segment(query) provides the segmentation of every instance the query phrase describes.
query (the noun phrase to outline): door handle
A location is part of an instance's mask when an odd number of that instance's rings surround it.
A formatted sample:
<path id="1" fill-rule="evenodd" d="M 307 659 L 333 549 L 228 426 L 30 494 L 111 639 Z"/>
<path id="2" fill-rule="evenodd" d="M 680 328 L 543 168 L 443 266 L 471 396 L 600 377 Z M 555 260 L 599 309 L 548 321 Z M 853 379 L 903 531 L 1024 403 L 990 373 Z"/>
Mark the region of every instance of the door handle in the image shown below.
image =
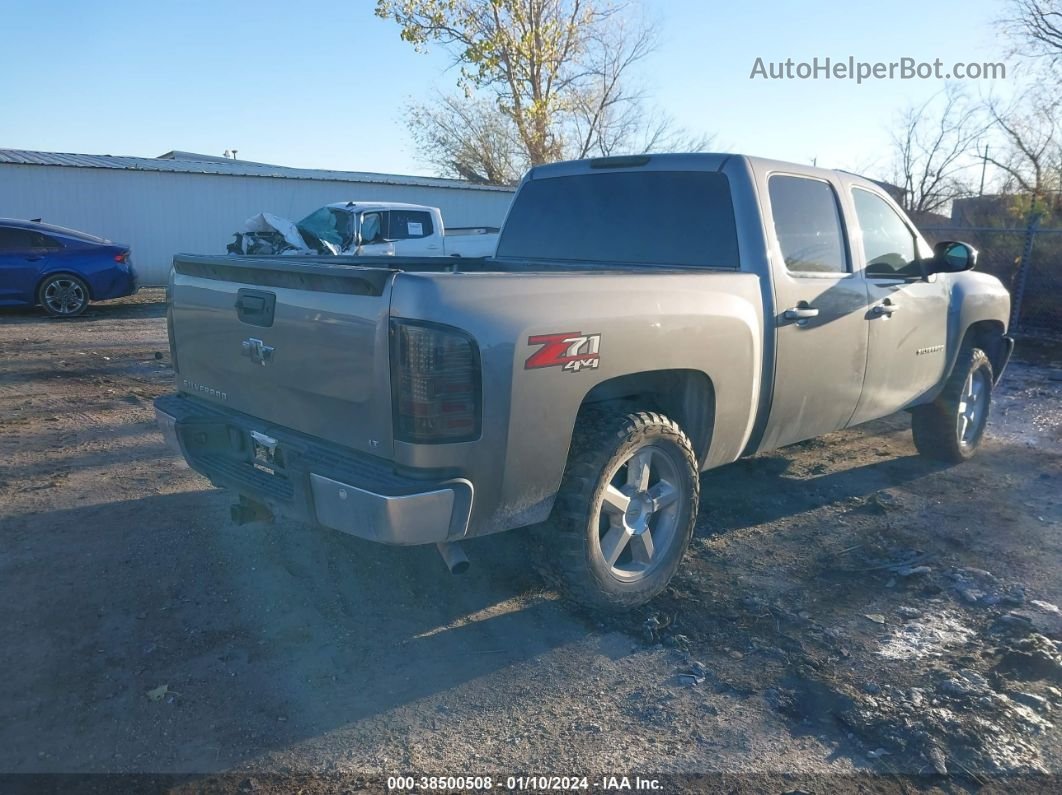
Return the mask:
<path id="1" fill-rule="evenodd" d="M 239 321 L 249 324 L 262 327 L 271 327 L 274 321 L 276 298 L 275 294 L 267 292 L 242 288 L 238 290 L 235 305 Z"/>
<path id="2" fill-rule="evenodd" d="M 872 315 L 877 316 L 890 316 L 899 309 L 899 305 L 889 302 L 874 306 L 871 311 Z"/>
<path id="3" fill-rule="evenodd" d="M 806 306 L 799 306 L 787 309 L 783 312 L 783 318 L 791 320 L 805 320 L 819 316 L 819 309 Z"/>
<path id="4" fill-rule="evenodd" d="M 30 262 L 34 262 L 39 261 L 43 259 L 43 255 L 27 255 L 25 259 Z"/>

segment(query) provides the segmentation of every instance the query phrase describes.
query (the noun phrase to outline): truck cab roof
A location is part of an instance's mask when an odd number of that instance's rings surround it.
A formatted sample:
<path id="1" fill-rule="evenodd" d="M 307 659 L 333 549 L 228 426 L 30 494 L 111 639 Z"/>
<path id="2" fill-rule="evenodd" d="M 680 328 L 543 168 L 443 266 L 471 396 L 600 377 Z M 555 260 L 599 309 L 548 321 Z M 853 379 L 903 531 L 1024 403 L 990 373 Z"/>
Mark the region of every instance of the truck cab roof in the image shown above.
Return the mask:
<path id="1" fill-rule="evenodd" d="M 423 205 L 408 203 L 397 202 L 363 201 L 351 200 L 331 203 L 325 206 L 336 209 L 358 211 L 392 210 L 395 209 L 408 210 L 431 211 L 433 208 Z"/>
<path id="2" fill-rule="evenodd" d="M 673 153 L 607 157 L 555 163 L 535 167 L 526 173 L 525 179 L 542 179 L 588 173 L 599 170 L 632 170 L 642 168 L 649 170 L 674 171 L 721 171 L 729 160 L 742 160 L 755 172 L 784 172 L 817 177 L 829 180 L 841 175 L 847 180 L 879 191 L 884 189 L 881 183 L 842 169 L 828 169 L 815 166 L 735 153 L 706 153 Z"/>

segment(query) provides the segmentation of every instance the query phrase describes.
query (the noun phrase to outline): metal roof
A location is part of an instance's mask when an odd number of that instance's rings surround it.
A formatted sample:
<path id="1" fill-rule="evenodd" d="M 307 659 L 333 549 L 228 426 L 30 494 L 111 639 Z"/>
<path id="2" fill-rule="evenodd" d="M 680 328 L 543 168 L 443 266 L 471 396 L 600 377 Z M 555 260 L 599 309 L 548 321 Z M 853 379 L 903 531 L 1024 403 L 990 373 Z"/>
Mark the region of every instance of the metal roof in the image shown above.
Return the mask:
<path id="1" fill-rule="evenodd" d="M 8 149 L 0 149 L 0 164 L 34 165 L 222 175 L 347 182 L 366 184 L 379 184 L 491 191 L 512 192 L 514 187 L 481 185 L 460 180 L 374 173 L 295 168 L 237 160 L 218 159 L 204 154 L 202 160 L 193 160 L 194 153 L 179 152 L 180 159 L 173 159 L 174 153 L 167 153 L 167 159 L 124 156 L 61 153 Z"/>

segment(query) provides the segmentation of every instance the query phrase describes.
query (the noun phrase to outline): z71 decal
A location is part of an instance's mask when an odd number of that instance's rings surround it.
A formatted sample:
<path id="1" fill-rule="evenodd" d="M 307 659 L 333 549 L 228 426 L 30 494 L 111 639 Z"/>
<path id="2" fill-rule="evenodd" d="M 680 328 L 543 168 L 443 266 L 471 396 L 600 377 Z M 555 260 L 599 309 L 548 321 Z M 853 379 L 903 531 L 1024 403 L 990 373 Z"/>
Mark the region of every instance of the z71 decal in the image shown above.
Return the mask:
<path id="1" fill-rule="evenodd" d="M 600 363 L 600 334 L 584 334 L 580 332 L 565 332 L 560 333 L 532 336 L 528 338 L 528 345 L 543 346 L 525 361 L 525 369 L 533 369 L 558 366 L 568 372 L 577 372 L 585 368 L 597 368 Z"/>

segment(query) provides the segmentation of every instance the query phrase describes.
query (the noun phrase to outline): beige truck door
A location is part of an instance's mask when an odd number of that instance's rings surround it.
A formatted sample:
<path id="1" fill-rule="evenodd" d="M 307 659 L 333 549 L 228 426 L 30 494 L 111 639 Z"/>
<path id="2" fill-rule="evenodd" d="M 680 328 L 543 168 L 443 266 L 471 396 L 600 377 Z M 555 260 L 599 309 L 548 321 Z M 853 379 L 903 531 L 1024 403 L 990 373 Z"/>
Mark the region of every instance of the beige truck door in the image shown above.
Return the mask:
<path id="1" fill-rule="evenodd" d="M 851 424 L 857 424 L 885 416 L 907 406 L 939 383 L 945 369 L 948 301 L 948 280 L 938 273 L 924 279 L 919 258 L 929 251 L 912 227 L 893 206 L 877 193 L 855 186 L 851 193 L 859 229 L 853 231 L 855 255 L 865 277 L 870 301 L 867 316 L 869 331 L 869 356 L 863 391 Z"/>
<path id="2" fill-rule="evenodd" d="M 776 361 L 770 415 L 759 450 L 772 449 L 845 427 L 849 422 L 860 397 L 867 360 L 868 344 L 866 283 L 852 267 L 836 187 L 826 179 L 777 173 L 767 177 L 767 227 L 775 301 Z"/>

